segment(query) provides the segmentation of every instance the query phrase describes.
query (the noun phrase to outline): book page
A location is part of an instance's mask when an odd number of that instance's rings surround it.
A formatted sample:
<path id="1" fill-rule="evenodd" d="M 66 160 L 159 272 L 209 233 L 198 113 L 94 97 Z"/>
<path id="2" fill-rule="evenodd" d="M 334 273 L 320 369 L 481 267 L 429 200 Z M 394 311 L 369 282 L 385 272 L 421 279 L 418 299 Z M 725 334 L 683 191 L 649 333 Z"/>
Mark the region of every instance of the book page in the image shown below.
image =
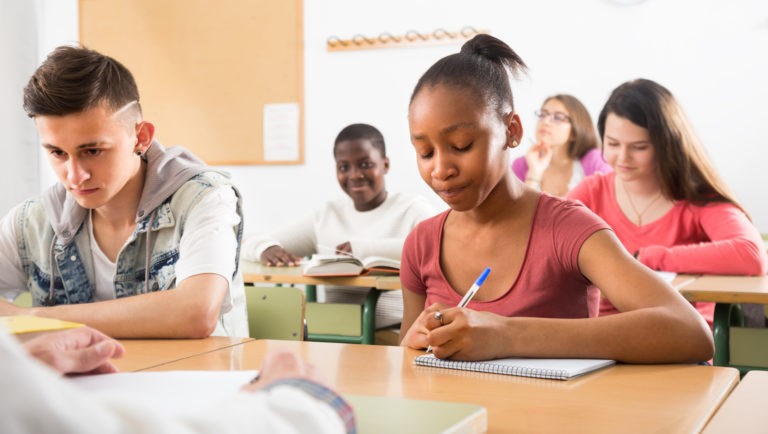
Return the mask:
<path id="1" fill-rule="evenodd" d="M 401 262 L 398 260 L 380 256 L 369 256 L 361 260 L 363 267 L 369 269 L 369 268 L 382 267 L 391 268 L 399 270 Z"/>

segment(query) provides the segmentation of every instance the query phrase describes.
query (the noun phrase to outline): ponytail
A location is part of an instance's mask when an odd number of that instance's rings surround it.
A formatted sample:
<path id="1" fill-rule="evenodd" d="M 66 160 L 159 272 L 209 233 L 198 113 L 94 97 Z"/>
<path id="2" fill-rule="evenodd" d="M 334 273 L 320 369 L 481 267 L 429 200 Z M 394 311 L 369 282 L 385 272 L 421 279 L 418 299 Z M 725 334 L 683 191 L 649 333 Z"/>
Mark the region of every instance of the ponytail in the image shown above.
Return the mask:
<path id="1" fill-rule="evenodd" d="M 440 59 L 421 76 L 411 96 L 411 102 L 423 87 L 433 87 L 437 85 L 444 85 L 469 89 L 485 102 L 494 106 L 500 116 L 509 111 L 514 111 L 513 97 L 509 80 L 510 73 L 516 78 L 527 71 L 527 67 L 518 54 L 504 42 L 492 36 L 485 34 L 480 34 L 463 44 L 459 53 L 453 54 Z"/>

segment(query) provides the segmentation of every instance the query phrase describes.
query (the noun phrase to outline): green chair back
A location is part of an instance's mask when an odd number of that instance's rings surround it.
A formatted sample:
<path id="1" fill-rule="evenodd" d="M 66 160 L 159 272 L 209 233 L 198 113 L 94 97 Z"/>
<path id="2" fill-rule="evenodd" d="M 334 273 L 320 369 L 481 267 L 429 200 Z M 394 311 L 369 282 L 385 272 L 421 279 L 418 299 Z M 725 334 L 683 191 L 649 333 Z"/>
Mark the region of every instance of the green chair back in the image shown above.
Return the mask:
<path id="1" fill-rule="evenodd" d="M 307 303 L 307 340 L 312 341 L 345 343 L 374 344 L 376 331 L 375 322 L 375 315 L 376 305 L 381 292 L 379 289 L 370 289 L 363 305 L 334 303 L 317 303 L 313 302 Z M 314 290 L 314 285 L 307 285 L 308 290 L 307 294 L 313 294 L 309 290 Z"/>
<path id="2" fill-rule="evenodd" d="M 307 303 L 306 310 L 308 333 L 311 335 L 319 334 L 358 337 L 362 335 L 362 310 L 360 305 L 354 304 L 324 303 Z"/>
<path id="3" fill-rule="evenodd" d="M 251 338 L 262 339 L 304 340 L 305 307 L 304 294 L 302 290 L 294 287 L 252 286 L 246 286 L 245 290 L 249 325 L 249 333 Z"/>
<path id="4" fill-rule="evenodd" d="M 768 343 L 768 329 L 763 328 L 730 327 L 729 346 L 729 365 L 746 366 L 752 368 L 768 369 Z"/>

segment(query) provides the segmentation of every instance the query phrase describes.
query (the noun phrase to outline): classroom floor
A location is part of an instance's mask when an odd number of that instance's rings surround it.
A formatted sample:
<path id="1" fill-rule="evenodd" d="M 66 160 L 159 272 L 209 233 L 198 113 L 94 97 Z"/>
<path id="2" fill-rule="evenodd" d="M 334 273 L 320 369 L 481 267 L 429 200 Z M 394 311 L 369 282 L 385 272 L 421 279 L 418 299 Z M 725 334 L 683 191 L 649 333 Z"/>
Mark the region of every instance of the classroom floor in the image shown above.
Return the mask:
<path id="1" fill-rule="evenodd" d="M 745 326 L 752 328 L 761 328 L 768 327 L 768 319 L 764 310 L 764 305 L 760 304 L 743 304 L 742 306 L 744 311 L 745 319 Z"/>

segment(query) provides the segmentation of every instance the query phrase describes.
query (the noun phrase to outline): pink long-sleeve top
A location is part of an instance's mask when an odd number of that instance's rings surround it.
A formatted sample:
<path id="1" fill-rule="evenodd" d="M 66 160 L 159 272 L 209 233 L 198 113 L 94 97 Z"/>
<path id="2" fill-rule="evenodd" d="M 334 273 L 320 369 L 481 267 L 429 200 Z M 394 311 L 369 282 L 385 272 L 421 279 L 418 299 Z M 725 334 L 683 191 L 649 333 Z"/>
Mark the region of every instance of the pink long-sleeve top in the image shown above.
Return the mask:
<path id="1" fill-rule="evenodd" d="M 650 269 L 696 274 L 760 275 L 768 273 L 768 255 L 761 237 L 744 212 L 731 203 L 715 202 L 701 206 L 678 200 L 669 212 L 654 222 L 638 226 L 628 219 L 621 210 L 616 200 L 614 173 L 596 175 L 586 178 L 568 194 L 567 198 L 579 200 L 606 221 L 629 252 L 638 252 L 638 259 Z M 714 307 L 714 303 L 694 303 L 707 321 L 711 324 Z M 618 312 L 606 299 L 601 304 L 600 315 Z"/>

